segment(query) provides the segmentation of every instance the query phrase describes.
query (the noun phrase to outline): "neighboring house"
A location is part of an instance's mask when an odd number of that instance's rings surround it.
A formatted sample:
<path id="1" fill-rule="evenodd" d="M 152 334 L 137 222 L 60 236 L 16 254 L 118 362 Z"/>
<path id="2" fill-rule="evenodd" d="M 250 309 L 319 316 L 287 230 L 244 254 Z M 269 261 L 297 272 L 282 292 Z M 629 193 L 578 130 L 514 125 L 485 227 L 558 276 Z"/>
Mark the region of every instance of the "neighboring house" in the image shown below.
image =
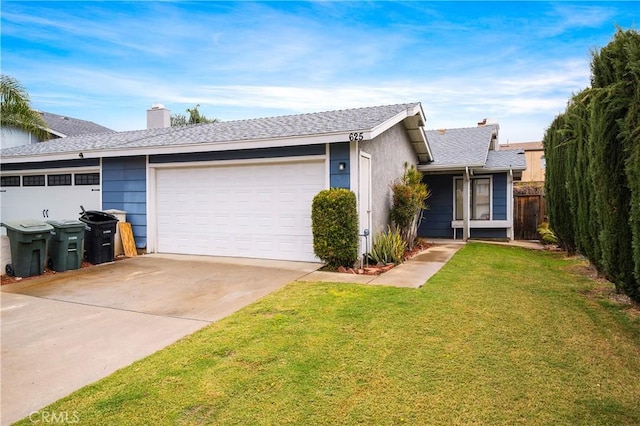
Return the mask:
<path id="1" fill-rule="evenodd" d="M 171 113 L 160 104 L 147 111 L 147 130 L 74 136 L 49 142 L 2 149 L 0 163 L 2 220 L 23 219 L 77 219 L 80 207 L 99 210 L 115 209 L 125 211 L 133 229 L 137 247 L 150 252 L 315 261 L 311 228 L 311 202 L 319 191 L 333 187 L 349 189 L 356 193 L 361 235 L 367 228 L 372 236 L 386 229 L 392 197 L 391 184 L 403 174 L 405 163 L 419 167 L 433 193 L 420 230 L 420 236 L 452 238 L 458 236 L 509 238 L 512 232 L 511 197 L 512 183 L 525 167 L 523 156 L 513 151 L 497 152 L 497 126 L 425 132 L 425 114 L 420 102 L 168 128 Z M 364 237 L 361 242 L 362 251 L 366 247 Z"/>
<path id="2" fill-rule="evenodd" d="M 524 155 L 518 151 L 501 151 L 498 142 L 499 125 L 482 122 L 476 127 L 468 128 L 432 130 L 426 132 L 427 137 L 434 161 L 419 165 L 418 169 L 424 173 L 424 181 L 432 192 L 431 196 L 427 201 L 429 208 L 424 211 L 422 222 L 419 228 L 419 235 L 424 237 L 465 239 L 472 238 L 513 239 L 513 181 L 519 179 L 526 166 Z"/>
<path id="3" fill-rule="evenodd" d="M 500 144 L 500 150 L 520 150 L 524 151 L 527 167 L 523 172 L 521 181 L 522 183 L 535 182 L 545 182 L 545 172 L 546 164 L 542 142 L 526 142 L 522 143 Z"/>
<path id="4" fill-rule="evenodd" d="M 416 165 L 433 160 L 423 128 L 425 119 L 421 103 L 404 104 L 168 128 L 170 112 L 159 105 L 149 110 L 147 130 L 77 136 L 2 150 L 0 167 L 2 180 L 1 197 L 2 220 L 21 219 L 42 219 L 43 214 L 51 219 L 77 218 L 80 204 L 87 209 L 116 209 L 125 211 L 132 225 L 137 247 L 153 252 L 314 261 L 310 214 L 312 198 L 321 190 L 332 187 L 348 188 L 357 194 L 361 233 L 368 228 L 373 235 L 387 226 L 391 196 L 390 184 L 402 175 L 405 163 Z"/>
<path id="5" fill-rule="evenodd" d="M 48 126 L 44 129 L 51 135 L 51 139 L 63 138 L 71 136 L 76 136 L 86 134 L 115 132 L 105 127 L 92 122 L 46 112 L 38 111 Z M 17 129 L 1 128 L 1 144 L 2 148 L 8 148 L 42 142 L 42 140 L 27 132 Z"/>

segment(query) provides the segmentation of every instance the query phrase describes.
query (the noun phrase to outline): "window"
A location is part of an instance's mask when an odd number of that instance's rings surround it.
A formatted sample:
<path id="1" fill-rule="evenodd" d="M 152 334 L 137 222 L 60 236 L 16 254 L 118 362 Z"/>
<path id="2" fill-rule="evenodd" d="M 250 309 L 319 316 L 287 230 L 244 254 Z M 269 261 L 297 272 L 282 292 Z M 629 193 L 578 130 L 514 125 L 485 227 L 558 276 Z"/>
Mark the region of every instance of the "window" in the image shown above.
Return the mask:
<path id="1" fill-rule="evenodd" d="M 544 155 L 542 156 L 541 157 L 541 169 L 544 170 L 546 169 L 546 159 Z"/>
<path id="2" fill-rule="evenodd" d="M 20 185 L 20 176 L 2 176 L 1 179 L 0 186 L 3 187 L 19 187 Z"/>
<path id="3" fill-rule="evenodd" d="M 23 176 L 23 186 L 27 187 L 38 186 L 45 186 L 45 175 L 30 175 L 28 176 Z"/>
<path id="4" fill-rule="evenodd" d="M 470 220 L 491 220 L 491 178 L 472 178 L 470 184 L 471 184 L 470 205 Z M 456 178 L 454 182 L 455 184 L 455 199 L 454 214 L 455 220 L 463 220 L 463 178 Z"/>
<path id="5" fill-rule="evenodd" d="M 463 220 L 463 179 L 457 178 L 455 180 L 455 220 Z"/>
<path id="6" fill-rule="evenodd" d="M 75 181 L 75 185 L 100 185 L 100 173 L 77 173 L 74 175 Z"/>
<path id="7" fill-rule="evenodd" d="M 71 174 L 52 174 L 47 176 L 48 187 L 49 186 L 71 186 Z"/>
<path id="8" fill-rule="evenodd" d="M 471 203 L 471 220 L 490 220 L 490 178 L 478 178 L 472 180 Z"/>

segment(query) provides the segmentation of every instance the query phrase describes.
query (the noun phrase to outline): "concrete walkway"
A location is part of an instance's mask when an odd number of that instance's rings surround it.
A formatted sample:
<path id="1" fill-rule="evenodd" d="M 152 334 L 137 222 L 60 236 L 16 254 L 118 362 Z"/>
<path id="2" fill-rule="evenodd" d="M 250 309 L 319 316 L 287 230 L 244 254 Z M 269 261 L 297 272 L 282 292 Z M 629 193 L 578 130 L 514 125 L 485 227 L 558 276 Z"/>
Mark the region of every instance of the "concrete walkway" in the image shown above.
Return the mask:
<path id="1" fill-rule="evenodd" d="M 349 274 L 323 271 L 315 271 L 298 279 L 298 281 L 331 282 L 341 282 L 414 288 L 419 288 L 430 278 L 443 267 L 450 258 L 465 244 L 461 241 L 449 240 L 436 242 L 432 246 L 402 264 L 379 276 Z"/>
<path id="2" fill-rule="evenodd" d="M 471 242 L 485 243 L 490 244 L 502 245 L 506 246 L 519 247 L 534 250 L 545 250 L 545 246 L 538 241 L 532 240 L 515 240 L 506 242 L 494 241 L 475 240 L 471 240 Z"/>
<path id="3" fill-rule="evenodd" d="M 431 240 L 433 245 L 404 263 L 379 276 L 361 275 L 321 271 L 315 271 L 298 279 L 298 281 L 319 282 L 337 282 L 379 285 L 413 288 L 418 288 L 425 284 L 427 280 L 437 273 L 465 243 L 463 240 L 444 239 Z M 468 242 L 495 244 L 537 250 L 544 250 L 544 246 L 539 241 L 511 241 L 507 242 L 476 240 L 471 240 Z"/>

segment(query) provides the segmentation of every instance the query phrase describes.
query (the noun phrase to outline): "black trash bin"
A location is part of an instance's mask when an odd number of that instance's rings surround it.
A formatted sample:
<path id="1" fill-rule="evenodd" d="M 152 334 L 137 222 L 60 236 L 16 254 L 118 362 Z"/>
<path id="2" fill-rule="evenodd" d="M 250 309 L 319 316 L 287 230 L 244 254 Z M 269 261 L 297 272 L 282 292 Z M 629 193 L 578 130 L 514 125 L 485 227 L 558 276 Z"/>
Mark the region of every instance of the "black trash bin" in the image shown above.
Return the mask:
<path id="1" fill-rule="evenodd" d="M 49 246 L 50 267 L 55 271 L 62 272 L 81 268 L 83 254 L 82 252 L 85 228 L 85 223 L 77 220 L 64 220 L 62 221 L 48 221 L 46 222 L 54 228 L 50 231 L 51 234 Z"/>
<path id="2" fill-rule="evenodd" d="M 115 230 L 118 220 L 115 216 L 105 212 L 97 211 L 84 211 L 80 217 L 79 220 L 85 223 L 84 245 L 85 247 L 85 259 L 92 264 L 99 264 L 113 261 L 114 255 L 114 242 Z"/>
<path id="3" fill-rule="evenodd" d="M 6 273 L 10 276 L 27 277 L 43 274 L 46 266 L 46 251 L 52 227 L 44 222 L 27 220 L 25 221 L 17 221 L 2 223 L 1 225 L 7 229 L 7 234 L 10 241 L 10 248 L 12 264 L 6 264 Z"/>

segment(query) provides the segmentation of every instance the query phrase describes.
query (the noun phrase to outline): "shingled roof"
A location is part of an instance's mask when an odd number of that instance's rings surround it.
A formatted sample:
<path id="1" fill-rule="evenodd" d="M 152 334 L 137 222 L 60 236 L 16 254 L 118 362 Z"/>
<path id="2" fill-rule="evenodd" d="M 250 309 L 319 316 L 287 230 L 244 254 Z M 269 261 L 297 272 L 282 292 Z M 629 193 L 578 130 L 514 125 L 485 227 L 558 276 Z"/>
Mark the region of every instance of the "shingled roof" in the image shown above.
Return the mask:
<path id="1" fill-rule="evenodd" d="M 350 133 L 362 133 L 365 140 L 371 139 L 393 124 L 404 121 L 408 131 L 415 136 L 414 146 L 418 155 L 424 158 L 431 158 L 422 129 L 415 131 L 415 116 L 419 115 L 424 120 L 421 103 L 411 103 L 272 117 L 220 122 L 187 126 L 74 136 L 39 144 L 28 145 L 3 149 L 0 153 L 4 160 L 20 157 L 45 156 L 82 152 L 85 157 L 95 151 L 94 156 L 101 156 L 110 150 L 122 155 L 124 151 L 129 151 L 133 156 L 153 149 L 153 153 L 174 152 L 174 148 L 182 148 L 194 151 L 202 151 L 208 149 L 221 149 L 221 146 L 228 145 L 238 149 L 247 149 L 267 145 L 272 141 L 286 140 L 288 144 L 321 143 L 347 141 Z"/>
<path id="2" fill-rule="evenodd" d="M 515 170 L 524 170 L 526 167 L 526 160 L 523 151 L 514 150 L 500 151 L 492 151 L 494 150 L 488 152 L 487 161 L 483 167 L 490 170 L 506 170 L 510 169 Z"/>
<path id="3" fill-rule="evenodd" d="M 423 171 L 435 171 L 458 170 L 467 168 L 493 170 L 523 170 L 526 166 L 524 155 L 518 155 L 518 151 L 495 151 L 492 142 L 497 137 L 499 126 L 495 124 L 475 127 L 451 129 L 430 130 L 425 132 L 435 160 L 418 168 Z"/>
<path id="4" fill-rule="evenodd" d="M 66 116 L 59 115 L 42 111 L 38 111 L 46 122 L 49 132 L 59 137 L 64 137 L 98 133 L 110 133 L 115 131 L 90 121 L 83 120 Z"/>

